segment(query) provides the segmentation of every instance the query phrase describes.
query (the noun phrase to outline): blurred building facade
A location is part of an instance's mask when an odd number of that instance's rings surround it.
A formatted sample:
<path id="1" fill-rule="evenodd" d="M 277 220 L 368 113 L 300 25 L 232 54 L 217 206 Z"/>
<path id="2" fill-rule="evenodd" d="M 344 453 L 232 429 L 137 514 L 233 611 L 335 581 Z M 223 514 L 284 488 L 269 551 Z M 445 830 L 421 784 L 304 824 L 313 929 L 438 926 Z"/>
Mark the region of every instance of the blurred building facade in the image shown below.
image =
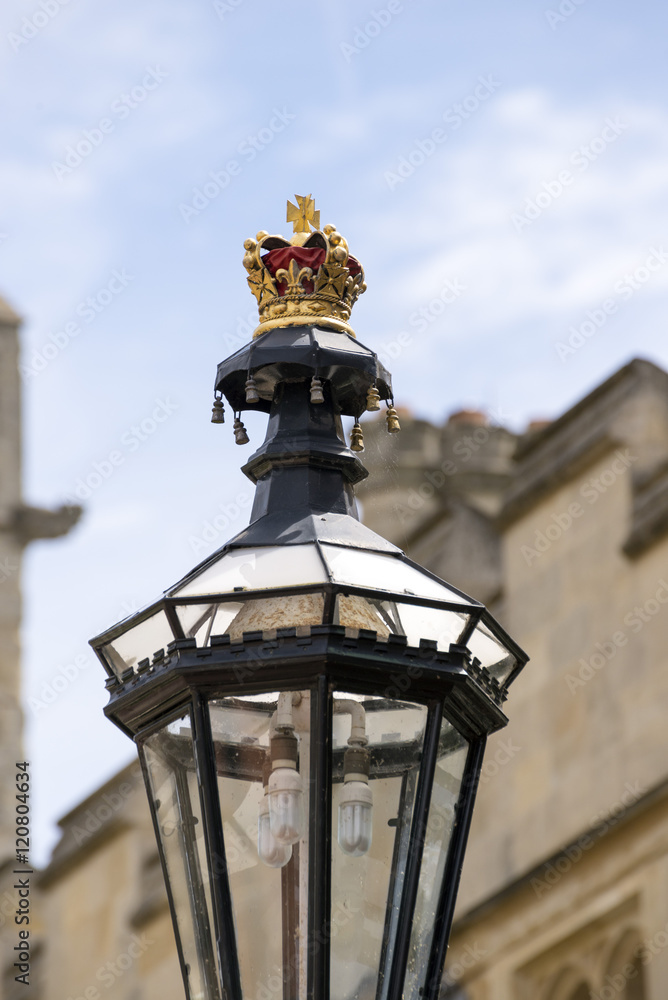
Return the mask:
<path id="1" fill-rule="evenodd" d="M 431 570 L 485 602 L 531 655 L 531 662 L 512 690 L 508 726 L 488 747 L 464 872 L 443 994 L 453 1000 L 663 1000 L 668 979 L 668 675 L 664 664 L 668 645 L 668 374 L 646 361 L 632 361 L 556 421 L 517 434 L 472 411 L 454 414 L 442 428 L 403 413 L 401 435 L 387 436 L 383 421 L 365 423 L 366 462 L 372 474 L 359 491 L 365 521 Z M 61 838 L 39 884 L 43 956 L 35 1000 L 181 1000 L 183 992 L 156 846 L 138 766 L 133 764 L 61 820 Z M 25 995 L 13 988 L 6 963 L 1 1000 Z"/>
<path id="2" fill-rule="evenodd" d="M 448 967 L 471 1000 L 661 1000 L 668 981 L 668 762 L 665 718 L 668 707 L 668 374 L 648 362 L 636 360 L 624 367 L 557 420 L 517 437 L 474 413 L 455 414 L 443 428 L 405 419 L 406 433 L 390 444 L 381 429 L 365 435 L 377 474 L 360 491 L 366 522 L 404 546 L 415 559 L 486 603 L 533 658 L 510 695 L 509 724 L 488 746 L 465 864 Z"/>
<path id="3" fill-rule="evenodd" d="M 14 923 L 16 892 L 13 887 L 17 848 L 23 849 L 26 845 L 17 841 L 17 805 L 26 806 L 26 802 L 17 803 L 16 763 L 24 760 L 22 735 L 20 634 L 21 616 L 21 567 L 24 548 L 33 540 L 65 535 L 79 517 L 79 508 L 41 509 L 24 503 L 22 488 L 21 382 L 19 374 L 19 330 L 21 319 L 4 300 L 0 298 L 0 774 L 0 931 L 0 961 L 2 965 L 1 998 L 19 996 L 25 987 L 15 983 L 12 949 L 18 940 Z"/>

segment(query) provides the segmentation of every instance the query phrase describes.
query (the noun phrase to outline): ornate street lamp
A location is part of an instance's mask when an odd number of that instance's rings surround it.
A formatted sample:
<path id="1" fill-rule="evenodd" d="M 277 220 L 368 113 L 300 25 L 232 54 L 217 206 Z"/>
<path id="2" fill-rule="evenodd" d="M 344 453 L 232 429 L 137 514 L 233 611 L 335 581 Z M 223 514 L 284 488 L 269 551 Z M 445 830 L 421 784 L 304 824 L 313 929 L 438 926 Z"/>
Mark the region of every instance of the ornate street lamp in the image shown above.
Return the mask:
<path id="1" fill-rule="evenodd" d="M 223 396 L 232 408 L 237 443 L 248 442 L 240 412 L 254 409 L 270 413 L 266 440 L 242 470 L 257 486 L 250 525 L 146 609 L 91 642 L 108 673 L 108 717 L 138 744 L 161 856 L 188 1000 L 388 1000 L 437 997 L 486 736 L 507 724 L 501 705 L 527 657 L 481 605 L 426 571 L 357 520 L 353 486 L 367 474 L 356 453 L 363 449 L 360 415 L 387 402 L 388 431 L 398 430 L 389 374 L 347 325 L 351 307 L 365 287 L 362 269 L 332 225 L 322 228 L 309 196 L 287 210 L 296 231 L 290 240 L 263 232 L 245 243 L 248 281 L 257 298 L 261 321 L 250 343 L 218 366 L 213 422 L 223 422 Z M 355 417 L 350 449 L 345 445 L 341 415 Z"/>

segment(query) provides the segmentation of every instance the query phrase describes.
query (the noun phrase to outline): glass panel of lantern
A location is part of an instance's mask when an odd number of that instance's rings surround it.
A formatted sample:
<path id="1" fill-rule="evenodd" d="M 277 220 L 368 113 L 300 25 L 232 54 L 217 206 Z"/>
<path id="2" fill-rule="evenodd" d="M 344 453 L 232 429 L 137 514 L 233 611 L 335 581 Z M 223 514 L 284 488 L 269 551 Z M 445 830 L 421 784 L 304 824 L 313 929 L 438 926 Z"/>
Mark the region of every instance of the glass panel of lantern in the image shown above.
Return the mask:
<path id="1" fill-rule="evenodd" d="M 245 590 L 265 589 L 327 583 L 327 576 L 316 547 L 307 543 L 290 546 L 275 546 L 231 549 L 166 592 L 168 596 L 189 597 Z"/>
<path id="2" fill-rule="evenodd" d="M 307 997 L 309 852 L 310 734 L 311 699 L 309 690 L 219 698 L 209 703 L 218 779 L 218 787 L 243 997 Z M 331 947 L 331 1000 L 361 1000 L 374 994 L 389 972 L 403 886 L 427 714 L 426 707 L 406 701 L 338 692 L 333 695 L 331 878 L 332 889 L 330 933 L 313 947 Z"/>
<path id="3" fill-rule="evenodd" d="M 176 605 L 176 612 L 184 634 L 188 638 L 195 638 L 199 647 L 203 647 L 207 645 L 212 634 L 224 634 L 243 607 L 243 603 L 238 601 L 229 601 L 220 603 L 210 603 L 183 605 Z"/>
<path id="4" fill-rule="evenodd" d="M 136 669 L 137 661 L 143 657 L 149 656 L 155 651 L 165 646 L 175 638 L 164 610 L 160 611 L 145 619 L 101 648 L 105 659 L 119 679 L 128 667 Z"/>
<path id="5" fill-rule="evenodd" d="M 498 681 L 503 686 L 517 666 L 517 659 L 503 644 L 492 632 L 484 622 L 479 622 L 466 644 L 473 656 L 479 660 Z"/>
<path id="6" fill-rule="evenodd" d="M 426 707 L 406 701 L 338 692 L 333 695 L 331 882 L 331 967 L 330 988 L 332 1000 L 358 1000 L 385 996 L 406 869 L 413 810 L 419 774 L 427 713 Z"/>
<path id="7" fill-rule="evenodd" d="M 308 895 L 308 800 L 310 784 L 310 691 L 291 691 L 215 699 L 209 708 L 218 778 L 218 789 L 243 997 L 250 998 L 289 997 L 306 998 Z"/>
<path id="8" fill-rule="evenodd" d="M 377 596 L 367 598 L 360 595 L 338 594 L 336 600 L 334 623 L 343 625 L 374 630 L 381 639 L 387 639 L 390 634 L 405 635 L 409 645 L 419 646 L 421 639 L 437 640 L 438 649 L 447 652 L 451 643 L 457 643 L 469 620 L 469 614 L 449 609 L 432 608 L 399 600 L 382 599 Z"/>
<path id="9" fill-rule="evenodd" d="M 289 622 L 292 626 L 322 624 L 325 602 L 323 592 L 316 592 L 252 598 L 243 600 L 233 599 L 222 599 L 214 603 L 207 602 L 200 604 L 176 605 L 176 612 L 186 637 L 195 638 L 198 646 L 203 647 L 208 644 L 211 635 L 229 634 L 233 641 L 241 641 L 244 632 L 282 628 Z"/>
<path id="10" fill-rule="evenodd" d="M 188 1000 L 221 1000 L 216 957 L 214 921 L 199 794 L 194 762 L 191 718 L 186 713 L 146 739 L 139 749 L 147 777 L 147 787 L 157 835 L 172 897 L 172 910 L 178 925 L 175 929 L 184 967 L 187 973 Z"/>
<path id="11" fill-rule="evenodd" d="M 434 931 L 438 905 L 443 885 L 449 848 L 453 831 L 457 804 L 460 798 L 469 748 L 469 744 L 447 720 L 442 719 L 434 777 L 425 833 L 425 838 L 412 928 L 403 996 L 408 1000 L 419 1000 L 425 985 L 425 978 Z"/>
<path id="12" fill-rule="evenodd" d="M 327 563 L 331 578 L 335 583 L 352 586 L 360 586 L 396 593 L 404 593 L 468 606 L 479 605 L 441 580 L 434 578 L 424 570 L 398 555 L 364 550 L 340 545 L 321 543 L 320 550 Z"/>

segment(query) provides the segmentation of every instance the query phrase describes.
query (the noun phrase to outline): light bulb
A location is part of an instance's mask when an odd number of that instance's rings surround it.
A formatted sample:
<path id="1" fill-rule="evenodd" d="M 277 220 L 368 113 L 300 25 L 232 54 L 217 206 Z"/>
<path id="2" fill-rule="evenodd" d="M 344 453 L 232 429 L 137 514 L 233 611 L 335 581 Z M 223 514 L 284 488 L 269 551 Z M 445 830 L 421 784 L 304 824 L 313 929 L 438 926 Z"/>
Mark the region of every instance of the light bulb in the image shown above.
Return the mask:
<path id="1" fill-rule="evenodd" d="M 269 800 L 270 827 L 272 836 L 283 845 L 293 844 L 300 839 L 302 831 L 302 806 L 303 794 L 301 777 L 293 767 L 278 767 L 272 770 L 269 780 L 267 796 Z"/>
<path id="2" fill-rule="evenodd" d="M 345 781 L 342 789 L 338 812 L 338 842 L 341 849 L 346 854 L 357 857 L 366 854 L 371 846 L 373 830 L 372 823 L 372 793 L 367 782 L 357 780 Z"/>
<path id="3" fill-rule="evenodd" d="M 265 865 L 274 868 L 282 868 L 288 863 L 292 855 L 292 846 L 278 842 L 271 833 L 268 796 L 265 795 L 260 804 L 258 816 L 258 837 L 257 841 L 258 855 Z"/>

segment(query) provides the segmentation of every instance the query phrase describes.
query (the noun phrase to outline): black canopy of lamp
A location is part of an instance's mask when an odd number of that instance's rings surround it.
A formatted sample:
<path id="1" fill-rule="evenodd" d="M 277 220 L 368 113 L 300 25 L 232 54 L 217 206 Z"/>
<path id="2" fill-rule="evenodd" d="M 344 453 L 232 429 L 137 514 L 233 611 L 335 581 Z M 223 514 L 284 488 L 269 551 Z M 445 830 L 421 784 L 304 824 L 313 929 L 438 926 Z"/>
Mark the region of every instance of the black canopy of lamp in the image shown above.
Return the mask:
<path id="1" fill-rule="evenodd" d="M 239 413 L 254 408 L 270 413 L 266 440 L 243 469 L 257 486 L 250 525 L 147 608 L 91 641 L 108 674 L 108 717 L 138 744 L 164 872 L 187 996 L 191 1000 L 435 1000 L 439 989 L 462 862 L 487 735 L 506 725 L 502 702 L 527 657 L 481 605 L 420 567 L 358 520 L 352 486 L 367 474 L 357 454 L 346 446 L 341 420 L 388 402 L 389 429 L 398 429 L 389 373 L 346 325 L 352 303 L 364 287 L 362 270 L 333 226 L 321 230 L 310 198 L 291 208 L 296 231 L 290 242 L 264 233 L 246 243 L 245 263 L 263 320 L 252 342 L 218 367 L 214 419 L 220 423 L 223 394 L 234 412 L 237 441 L 246 439 Z M 272 267 L 272 251 L 288 267 Z M 354 445 L 361 448 L 361 428 L 356 424 Z"/>

